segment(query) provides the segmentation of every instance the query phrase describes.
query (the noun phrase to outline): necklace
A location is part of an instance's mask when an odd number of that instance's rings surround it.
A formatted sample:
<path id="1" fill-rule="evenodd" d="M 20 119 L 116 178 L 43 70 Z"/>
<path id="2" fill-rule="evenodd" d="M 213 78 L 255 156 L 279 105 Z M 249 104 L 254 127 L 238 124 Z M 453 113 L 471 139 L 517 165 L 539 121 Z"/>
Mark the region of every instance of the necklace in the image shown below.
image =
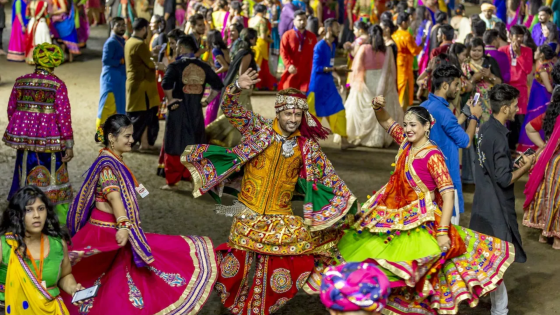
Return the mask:
<path id="1" fill-rule="evenodd" d="M 429 140 L 425 142 L 422 146 L 418 147 L 414 147 L 413 145 L 412 150 L 415 153 L 420 151 L 430 144 L 430 141 Z"/>
<path id="2" fill-rule="evenodd" d="M 37 277 L 38 281 L 41 282 L 42 286 L 46 288 L 46 284 L 42 279 L 43 268 L 44 260 L 44 236 L 45 235 L 41 234 L 40 245 L 40 263 L 39 267 L 38 267 L 29 250 L 29 248 L 26 248 L 26 253 L 30 260 L 31 260 L 33 268 Z"/>
<path id="3" fill-rule="evenodd" d="M 295 138 L 293 139 L 288 139 L 285 137 L 278 134 L 276 134 L 276 141 L 282 142 L 282 155 L 287 158 L 293 156 L 294 154 L 294 149 L 297 145 L 297 142 Z"/>

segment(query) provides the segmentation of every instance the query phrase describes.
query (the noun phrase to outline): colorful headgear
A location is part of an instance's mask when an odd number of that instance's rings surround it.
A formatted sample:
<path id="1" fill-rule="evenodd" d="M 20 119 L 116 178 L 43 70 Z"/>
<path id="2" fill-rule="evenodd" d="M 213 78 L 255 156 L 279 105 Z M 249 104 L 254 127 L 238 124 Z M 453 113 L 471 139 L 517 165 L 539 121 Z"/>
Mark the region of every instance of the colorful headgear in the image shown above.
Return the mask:
<path id="1" fill-rule="evenodd" d="M 58 46 L 47 43 L 43 43 L 36 46 L 33 51 L 33 60 L 36 65 L 48 68 L 54 68 L 59 66 L 64 60 L 64 56 L 62 50 Z"/>
<path id="2" fill-rule="evenodd" d="M 330 133 L 330 130 L 322 126 L 318 119 L 313 116 L 309 111 L 309 107 L 307 101 L 307 96 L 302 92 L 294 88 L 289 88 L 278 92 L 275 104 L 275 110 L 277 114 L 283 111 L 287 110 L 300 109 L 304 111 L 305 116 L 300 127 L 300 131 L 304 137 L 316 139 L 326 139 Z"/>
<path id="3" fill-rule="evenodd" d="M 485 11 L 492 10 L 495 12 L 496 12 L 496 7 L 493 5 L 489 3 L 483 3 L 481 6 L 481 11 Z"/>
<path id="4" fill-rule="evenodd" d="M 379 312 L 385 307 L 390 291 L 390 283 L 386 275 L 379 269 L 375 265 L 370 259 L 364 262 L 356 263 L 348 263 L 337 266 L 332 266 L 325 269 L 322 280 L 320 296 L 322 303 L 329 309 L 346 312 L 359 311 Z"/>

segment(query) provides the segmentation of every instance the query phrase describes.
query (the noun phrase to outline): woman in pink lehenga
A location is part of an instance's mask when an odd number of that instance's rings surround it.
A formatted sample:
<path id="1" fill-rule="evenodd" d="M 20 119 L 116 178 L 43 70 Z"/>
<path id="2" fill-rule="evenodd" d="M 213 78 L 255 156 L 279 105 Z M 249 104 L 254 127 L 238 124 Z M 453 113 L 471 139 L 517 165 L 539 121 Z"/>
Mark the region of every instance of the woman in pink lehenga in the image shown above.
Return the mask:
<path id="1" fill-rule="evenodd" d="M 128 315 L 177 314 L 196 314 L 203 306 L 210 294 L 217 277 L 217 265 L 213 245 L 208 237 L 190 236 L 176 236 L 146 233 L 141 228 L 137 195 L 143 196 L 148 192 L 138 182 L 122 158 L 122 154 L 131 151 L 133 127 L 127 115 L 117 114 L 107 118 L 103 128 L 103 134 L 98 136 L 105 146 L 89 170 L 84 182 L 68 214 L 68 227 L 72 236 L 72 246 L 68 249 L 74 276 L 85 287 L 101 284 L 97 296 L 78 307 L 66 303 L 71 314 L 105 315 L 110 314 Z M 70 295 L 62 295 L 65 301 L 71 301 Z"/>
<path id="2" fill-rule="evenodd" d="M 21 62 L 25 61 L 26 47 L 27 43 L 26 38 L 26 28 L 28 21 L 25 14 L 26 10 L 27 4 L 25 0 L 14 0 L 12 7 L 12 29 L 8 49 L 7 60 Z"/>

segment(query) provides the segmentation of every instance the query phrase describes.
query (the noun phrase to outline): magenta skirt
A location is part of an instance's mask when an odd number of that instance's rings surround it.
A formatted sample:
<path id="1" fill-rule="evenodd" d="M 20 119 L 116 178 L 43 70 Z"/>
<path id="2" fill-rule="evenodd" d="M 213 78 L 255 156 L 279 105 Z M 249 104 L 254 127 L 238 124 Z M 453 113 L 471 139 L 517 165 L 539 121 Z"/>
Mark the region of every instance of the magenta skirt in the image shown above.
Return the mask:
<path id="1" fill-rule="evenodd" d="M 132 250 L 129 244 L 124 247 L 119 247 L 116 242 L 116 223 L 113 215 L 94 209 L 89 221 L 72 239 L 72 246 L 68 249 L 72 265 L 72 272 L 78 283 L 87 288 L 96 284 L 101 284 L 98 296 L 78 307 L 71 305 L 71 297 L 66 294 L 62 295 L 70 314 L 77 315 L 85 314 L 92 315 L 116 314 L 121 315 L 146 314 L 195 314 L 202 308 L 209 296 L 216 280 L 217 274 L 216 258 L 210 238 L 194 236 L 174 236 L 145 233 L 155 261 L 147 267 L 138 267 L 134 264 Z"/>

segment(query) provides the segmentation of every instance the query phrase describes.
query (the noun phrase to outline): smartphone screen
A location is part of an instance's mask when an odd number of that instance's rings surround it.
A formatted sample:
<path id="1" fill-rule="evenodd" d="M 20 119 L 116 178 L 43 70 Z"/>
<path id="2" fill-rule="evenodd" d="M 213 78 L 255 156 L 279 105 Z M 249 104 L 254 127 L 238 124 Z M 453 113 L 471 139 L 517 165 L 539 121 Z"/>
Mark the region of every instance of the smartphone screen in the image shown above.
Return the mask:
<path id="1" fill-rule="evenodd" d="M 480 97 L 480 93 L 476 93 L 473 99 L 473 105 L 477 105 L 478 102 Z"/>
<path id="2" fill-rule="evenodd" d="M 83 290 L 77 291 L 74 295 L 72 299 L 72 303 L 74 303 L 92 298 L 96 296 L 100 285 L 96 285 L 89 288 Z"/>

